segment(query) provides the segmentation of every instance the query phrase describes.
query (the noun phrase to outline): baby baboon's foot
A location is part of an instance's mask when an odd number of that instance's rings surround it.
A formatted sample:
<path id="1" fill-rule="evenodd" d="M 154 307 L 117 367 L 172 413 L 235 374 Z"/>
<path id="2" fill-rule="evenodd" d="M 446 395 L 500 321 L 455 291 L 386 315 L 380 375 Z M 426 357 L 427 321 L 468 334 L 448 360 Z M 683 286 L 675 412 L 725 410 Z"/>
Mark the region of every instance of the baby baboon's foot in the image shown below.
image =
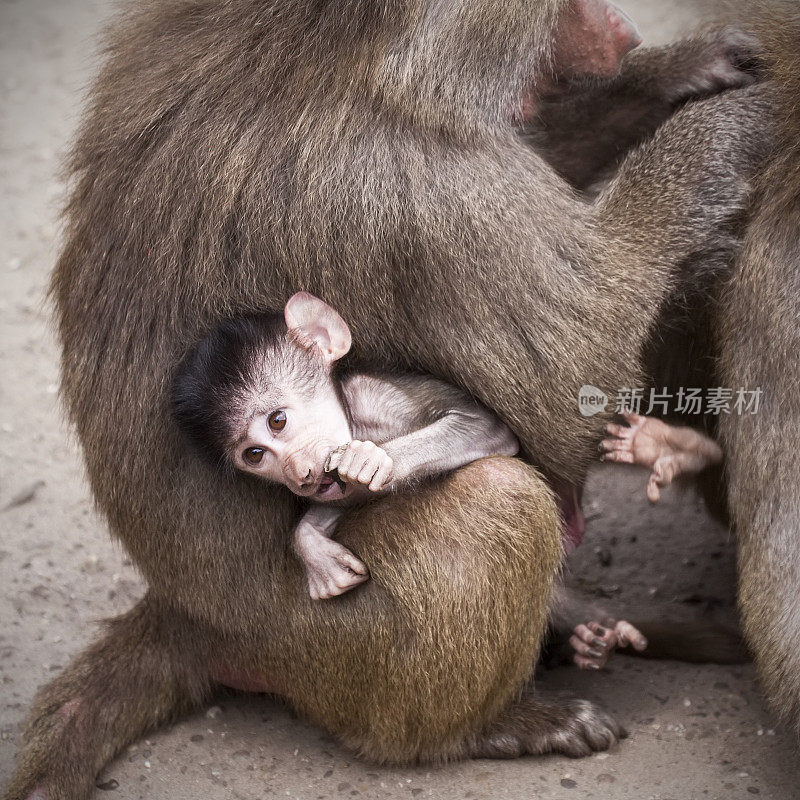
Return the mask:
<path id="1" fill-rule="evenodd" d="M 580 669 L 600 669 L 604 667 L 617 647 L 624 647 L 631 646 L 638 651 L 644 651 L 648 644 L 647 640 L 639 630 L 626 621 L 620 620 L 615 623 L 613 627 L 605 626 L 596 621 L 576 626 L 569 642 L 575 653 L 573 657 L 574 662 Z"/>
<path id="2" fill-rule="evenodd" d="M 304 547 L 300 553 L 306 569 L 309 594 L 313 600 L 328 599 L 343 594 L 369 579 L 368 567 L 343 545 L 322 536 L 313 539 L 313 547 Z"/>
<path id="3" fill-rule="evenodd" d="M 650 469 L 651 473 L 646 490 L 648 499 L 655 504 L 660 498 L 660 490 L 671 484 L 679 476 L 685 474 L 697 474 L 711 465 L 722 461 L 722 452 L 718 445 L 707 436 L 690 428 L 671 426 L 658 419 L 630 413 L 623 413 L 627 426 L 612 424 L 605 426 L 610 438 L 602 441 L 599 447 L 603 454 L 601 460 L 635 465 Z"/>
<path id="4" fill-rule="evenodd" d="M 515 758 L 524 755 L 536 755 L 555 753 L 577 758 L 608 749 L 628 734 L 607 713 L 589 701 L 579 700 L 566 700 L 561 703 L 538 700 L 532 697 L 525 697 L 513 706 L 482 736 L 475 743 L 471 751 L 472 758 Z"/>

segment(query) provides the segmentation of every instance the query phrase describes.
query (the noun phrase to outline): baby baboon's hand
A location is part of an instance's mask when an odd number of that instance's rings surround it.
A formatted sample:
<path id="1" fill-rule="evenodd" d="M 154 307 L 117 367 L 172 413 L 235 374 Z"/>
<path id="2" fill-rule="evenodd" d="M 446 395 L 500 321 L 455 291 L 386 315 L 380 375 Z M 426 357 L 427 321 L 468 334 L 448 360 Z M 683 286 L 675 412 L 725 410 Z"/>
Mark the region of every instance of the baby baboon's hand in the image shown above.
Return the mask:
<path id="1" fill-rule="evenodd" d="M 370 491 L 377 492 L 387 487 L 395 479 L 395 469 L 393 460 L 384 449 L 370 441 L 354 440 L 336 449 L 329 457 L 325 469 L 329 472 L 336 469 L 340 477 L 350 483 L 357 483 L 368 487 Z"/>
<path id="2" fill-rule="evenodd" d="M 305 566 L 309 592 L 312 600 L 328 599 L 342 594 L 369 579 L 369 574 L 366 565 L 344 546 L 323 536 L 316 536 L 298 543 L 298 552 Z"/>
<path id="3" fill-rule="evenodd" d="M 583 669 L 600 669 L 604 667 L 616 648 L 631 646 L 638 651 L 646 649 L 648 642 L 639 630 L 624 620 L 620 620 L 611 627 L 606 627 L 595 621 L 576 626 L 569 642 L 575 652 L 573 659 L 576 665 Z"/>

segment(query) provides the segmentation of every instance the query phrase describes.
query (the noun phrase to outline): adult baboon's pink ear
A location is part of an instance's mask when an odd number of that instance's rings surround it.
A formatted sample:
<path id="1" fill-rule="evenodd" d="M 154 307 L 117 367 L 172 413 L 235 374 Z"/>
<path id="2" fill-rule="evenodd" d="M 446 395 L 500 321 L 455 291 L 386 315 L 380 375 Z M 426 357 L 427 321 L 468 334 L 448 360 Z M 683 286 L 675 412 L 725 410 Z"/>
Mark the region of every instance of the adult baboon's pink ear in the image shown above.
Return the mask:
<path id="1" fill-rule="evenodd" d="M 555 73 L 560 76 L 585 76 L 614 77 L 619 71 L 622 58 L 641 43 L 642 39 L 635 25 L 623 11 L 606 0 L 570 0 L 556 26 L 553 50 Z"/>
<path id="2" fill-rule="evenodd" d="M 290 332 L 297 334 L 300 338 L 314 344 L 321 352 L 326 361 L 331 363 L 341 358 L 350 350 L 352 339 L 350 329 L 340 315 L 330 306 L 320 299 L 307 292 L 298 292 L 287 301 L 284 312 L 285 321 Z"/>

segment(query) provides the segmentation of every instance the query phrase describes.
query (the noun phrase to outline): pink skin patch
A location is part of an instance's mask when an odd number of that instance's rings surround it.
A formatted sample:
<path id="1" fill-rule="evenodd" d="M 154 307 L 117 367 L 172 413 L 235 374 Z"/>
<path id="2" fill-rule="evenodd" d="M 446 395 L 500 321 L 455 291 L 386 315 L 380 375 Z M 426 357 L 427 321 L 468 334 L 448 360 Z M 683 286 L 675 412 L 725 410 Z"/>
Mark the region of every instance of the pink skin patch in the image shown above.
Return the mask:
<path id="1" fill-rule="evenodd" d="M 539 76 L 539 81 L 522 99 L 520 108 L 513 111 L 510 115 L 514 122 L 519 123 L 532 119 L 537 111 L 540 98 L 555 91 L 560 81 L 589 76 L 612 78 L 619 73 L 622 60 L 627 54 L 641 44 L 642 38 L 632 20 L 619 8 L 606 0 L 572 0 L 560 20 L 554 35 L 552 75 Z"/>
<path id="2" fill-rule="evenodd" d="M 581 543 L 585 533 L 585 519 L 581 510 L 581 502 L 582 488 L 562 481 L 550 480 L 551 486 L 556 496 L 563 522 L 562 533 L 562 538 L 565 554 L 569 556 Z"/>
<path id="3" fill-rule="evenodd" d="M 69 721 L 75 717 L 80 706 L 80 699 L 74 699 L 61 706 L 56 713 L 56 714 L 65 721 Z"/>
<path id="4" fill-rule="evenodd" d="M 618 74 L 622 60 L 626 54 L 641 44 L 642 38 L 633 22 L 623 11 L 605 0 L 573 0 L 557 30 L 554 52 L 555 70 L 559 76 L 593 76 L 609 78 Z"/>

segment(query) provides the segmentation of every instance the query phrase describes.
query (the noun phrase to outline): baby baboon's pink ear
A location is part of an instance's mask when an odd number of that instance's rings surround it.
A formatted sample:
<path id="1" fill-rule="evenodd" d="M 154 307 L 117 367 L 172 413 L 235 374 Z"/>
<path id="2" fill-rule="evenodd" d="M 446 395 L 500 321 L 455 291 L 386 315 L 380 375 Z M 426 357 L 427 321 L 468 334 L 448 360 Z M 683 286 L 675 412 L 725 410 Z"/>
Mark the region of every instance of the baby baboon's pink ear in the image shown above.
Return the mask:
<path id="1" fill-rule="evenodd" d="M 555 71 L 558 76 L 573 77 L 584 76 L 613 77 L 619 72 L 621 61 L 626 54 L 641 44 L 642 39 L 635 25 L 623 11 L 606 0 L 571 0 L 566 7 L 556 28 L 553 50 Z"/>
<path id="2" fill-rule="evenodd" d="M 320 299 L 307 292 L 298 292 L 287 301 L 284 312 L 285 321 L 289 330 L 317 347 L 327 361 L 331 363 L 343 357 L 350 350 L 352 339 L 349 328 L 340 315 L 330 306 Z"/>

